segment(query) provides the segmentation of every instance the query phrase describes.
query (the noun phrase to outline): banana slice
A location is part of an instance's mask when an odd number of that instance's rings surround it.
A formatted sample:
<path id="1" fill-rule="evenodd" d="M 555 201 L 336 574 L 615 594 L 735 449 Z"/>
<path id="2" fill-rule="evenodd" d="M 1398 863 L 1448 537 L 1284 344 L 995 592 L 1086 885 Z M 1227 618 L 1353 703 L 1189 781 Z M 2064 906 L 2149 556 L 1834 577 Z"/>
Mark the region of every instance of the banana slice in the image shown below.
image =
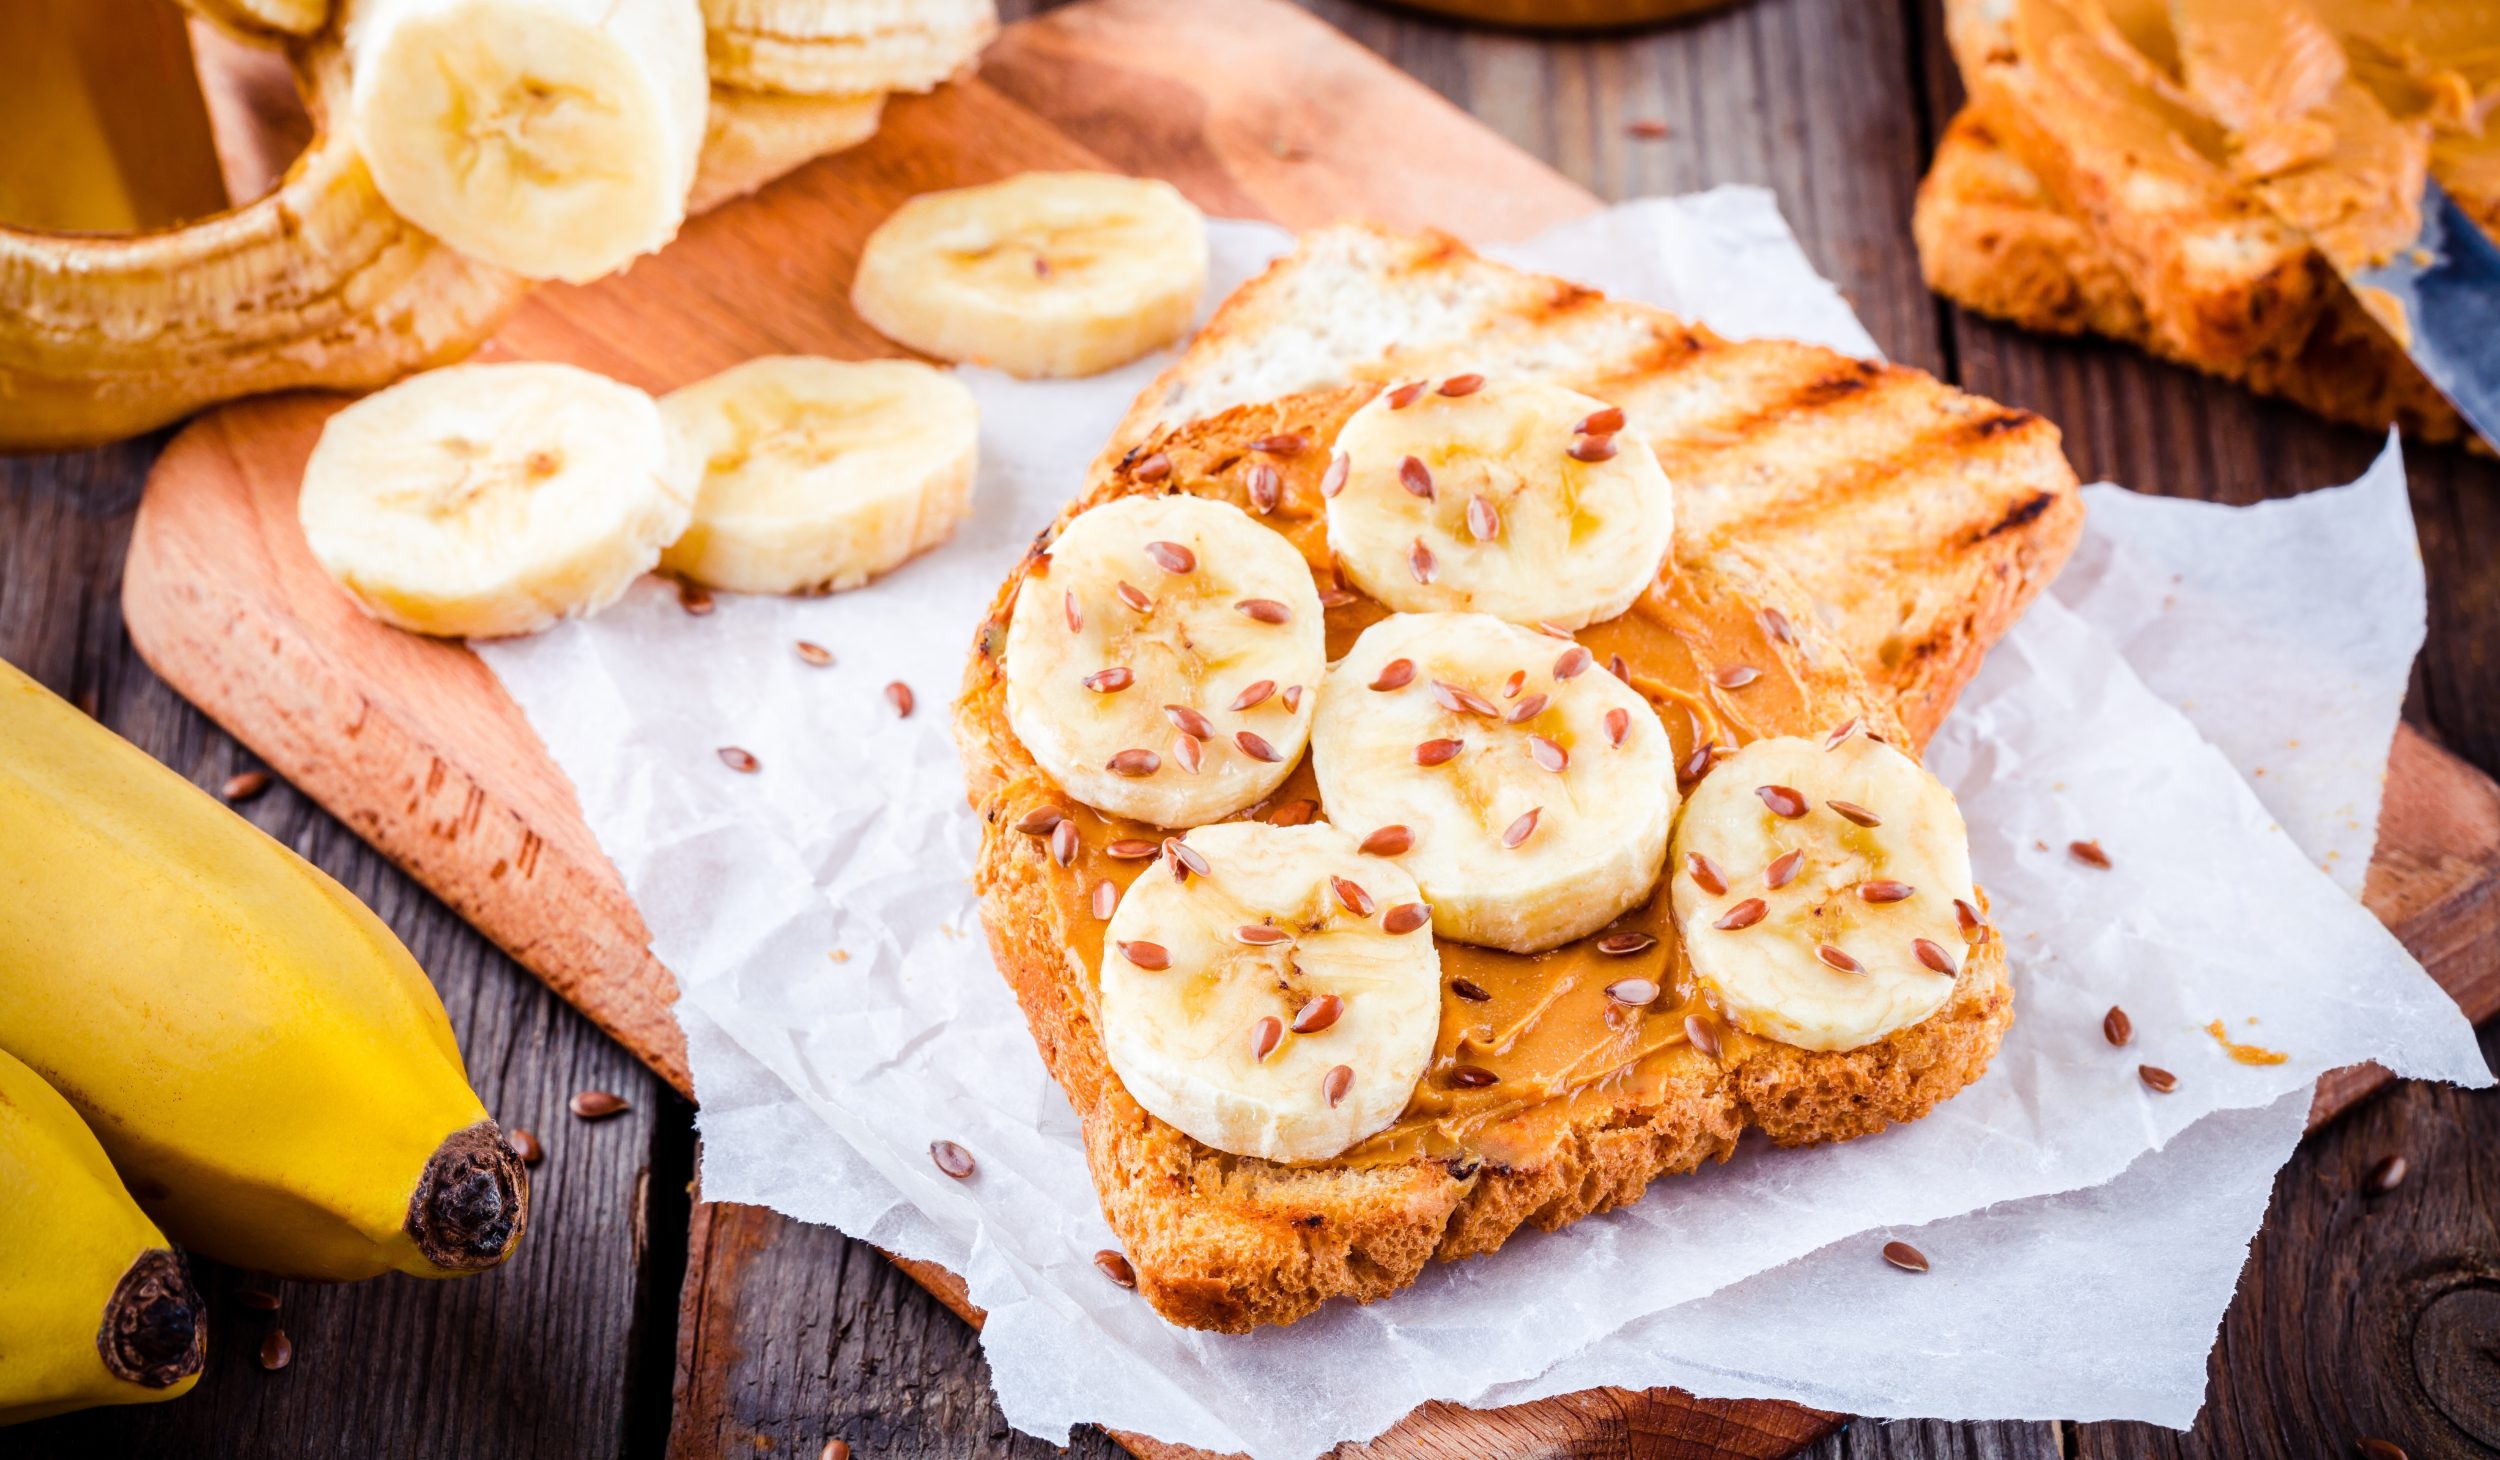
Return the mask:
<path id="1" fill-rule="evenodd" d="M 744 593 L 817 593 L 857 587 L 949 537 L 966 512 L 977 454 L 978 414 L 971 392 L 945 372 L 911 361 L 844 362 L 812 357 L 784 356 L 754 359 L 662 398 L 662 414 L 703 467 L 691 526 L 661 558 L 665 570 L 713 587 Z"/>
<path id="2" fill-rule="evenodd" d="M 1204 1144 L 1239 1155 L 1286 1162 L 1327 1159 L 1386 1126 L 1403 1110 L 1431 1055 L 1440 1022 L 1440 958 L 1418 908 L 1417 886 L 1396 864 L 1362 853 L 1350 837 L 1327 823 L 1288 827 L 1238 822 L 1198 828 L 1185 839 L 1203 875 L 1178 862 L 1151 868 L 1130 886 L 1107 925 L 1099 980 L 1101 1029 L 1111 1066 L 1140 1106 Z"/>
<path id="3" fill-rule="evenodd" d="M 1435 931 L 1444 937 L 1525 953 L 1548 949 L 1594 931 L 1649 898 L 1660 874 L 1677 797 L 1673 748 L 1655 712 L 1638 693 L 1594 663 L 1587 649 L 1482 614 L 1394 614 L 1366 630 L 1327 676 L 1313 733 L 1313 765 L 1330 819 L 1364 837 L 1397 827 L 1387 843 L 1410 846 L 1397 859 L 1418 881 L 1432 907 Z"/>
<path id="4" fill-rule="evenodd" d="M 700 13 L 684 0 L 358 0 L 348 11 L 346 32 L 352 73 L 351 128 L 381 193 L 397 212 L 463 253 L 527 276 L 587 283 L 670 241 L 681 224 L 704 138 L 709 91 Z"/>
<path id="5" fill-rule="evenodd" d="M 1096 507 L 1069 523 L 1019 589 L 1006 642 L 1007 708 L 1011 728 L 1043 769 L 1074 797 L 1098 809 L 1163 826 L 1186 827 L 1218 819 L 1271 793 L 1289 774 L 1305 748 L 1325 663 L 1323 612 L 1308 566 L 1288 541 L 1229 504 L 1186 496 L 1131 496 Z"/>
<path id="6" fill-rule="evenodd" d="M 653 565 L 690 520 L 695 469 L 645 393 L 572 366 L 525 362 L 453 367 L 411 377 L 330 416 L 306 466 L 298 512 L 315 558 L 374 618 L 424 634 L 482 637 L 527 633 L 604 606 Z"/>
<path id="7" fill-rule="evenodd" d="M 748 91 L 815 96 L 871 91 L 922 92 L 969 68 L 999 28 L 993 0 L 703 0 L 711 76 L 717 82 Z"/>
<path id="8" fill-rule="evenodd" d="M 1670 901 L 1697 979 L 1731 1021 L 1748 1032 L 1812 1051 L 1855 1049 L 1928 1017 L 1945 1004 L 1979 928 L 1964 822 L 1952 796 L 1931 774 L 1894 748 L 1845 727 L 1828 742 L 1787 736 L 1755 741 L 1715 766 L 1691 793 L 1675 836 Z"/>
<path id="9" fill-rule="evenodd" d="M 1194 317 L 1205 284 L 1208 250 L 1203 217 L 1174 188 L 1162 182 L 1103 173 L 1027 173 L 993 184 L 923 195 L 906 203 L 869 236 L 852 290 L 854 307 L 870 325 L 903 345 L 943 359 L 985 364 L 1024 378 L 1085 377 L 1125 364 L 1180 337 Z"/>
<path id="10" fill-rule="evenodd" d="M 1348 464 L 1341 489 L 1326 500 L 1328 542 L 1344 571 L 1365 593 L 1402 612 L 1476 611 L 1518 623 L 1544 623 L 1572 630 L 1620 615 L 1654 582 L 1671 543 L 1673 520 L 1671 487 L 1648 443 L 1622 430 L 1622 413 L 1606 403 L 1550 383 L 1526 380 L 1495 383 L 1470 375 L 1393 387 L 1357 410 L 1341 427 L 1334 449 Z"/>
<path id="11" fill-rule="evenodd" d="M 685 203 L 689 214 L 699 214 L 732 199 L 750 194 L 814 159 L 861 144 L 876 134 L 886 97 L 881 91 L 849 96 L 800 96 L 755 92 L 715 85 L 712 90 L 698 171 Z"/>

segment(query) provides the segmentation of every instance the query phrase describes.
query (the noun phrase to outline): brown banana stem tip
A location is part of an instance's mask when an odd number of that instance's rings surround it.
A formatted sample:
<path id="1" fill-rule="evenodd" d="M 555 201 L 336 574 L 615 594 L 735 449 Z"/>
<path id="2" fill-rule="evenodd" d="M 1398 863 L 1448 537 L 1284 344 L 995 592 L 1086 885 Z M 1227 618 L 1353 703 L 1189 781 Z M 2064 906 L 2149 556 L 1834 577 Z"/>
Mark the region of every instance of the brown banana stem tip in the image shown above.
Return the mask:
<path id="1" fill-rule="evenodd" d="M 528 1211 L 528 1180 L 522 1160 L 493 1121 L 482 1121 L 447 1136 L 428 1163 L 410 1202 L 405 1229 L 427 1261 L 448 1272 L 472 1272 L 494 1267 L 507 1259 L 525 1231 Z"/>
<path id="2" fill-rule="evenodd" d="M 203 1370 L 205 1343 L 204 1305 L 181 1253 L 161 1248 L 142 1252 L 121 1277 L 107 1303 L 97 1338 L 98 1352 L 107 1370 L 122 1380 L 151 1389 L 165 1389 Z"/>

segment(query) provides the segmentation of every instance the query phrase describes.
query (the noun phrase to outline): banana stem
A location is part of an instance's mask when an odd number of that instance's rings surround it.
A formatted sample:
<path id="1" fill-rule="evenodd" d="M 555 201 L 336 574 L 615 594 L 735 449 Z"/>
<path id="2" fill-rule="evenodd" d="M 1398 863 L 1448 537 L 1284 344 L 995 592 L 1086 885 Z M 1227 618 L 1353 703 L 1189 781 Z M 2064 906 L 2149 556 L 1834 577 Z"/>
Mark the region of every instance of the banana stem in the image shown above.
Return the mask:
<path id="1" fill-rule="evenodd" d="M 447 1136 L 429 1161 L 410 1203 L 405 1229 L 425 1259 L 447 1273 L 475 1272 L 499 1265 L 508 1257 L 526 1230 L 528 1211 L 528 1178 L 518 1155 L 493 1121 L 482 1121 Z"/>
<path id="2" fill-rule="evenodd" d="M 181 1253 L 160 1247 L 142 1252 L 121 1277 L 106 1305 L 96 1344 L 106 1369 L 124 1381 L 154 1389 L 166 1388 L 202 1371 L 205 1348 L 205 1307 Z"/>

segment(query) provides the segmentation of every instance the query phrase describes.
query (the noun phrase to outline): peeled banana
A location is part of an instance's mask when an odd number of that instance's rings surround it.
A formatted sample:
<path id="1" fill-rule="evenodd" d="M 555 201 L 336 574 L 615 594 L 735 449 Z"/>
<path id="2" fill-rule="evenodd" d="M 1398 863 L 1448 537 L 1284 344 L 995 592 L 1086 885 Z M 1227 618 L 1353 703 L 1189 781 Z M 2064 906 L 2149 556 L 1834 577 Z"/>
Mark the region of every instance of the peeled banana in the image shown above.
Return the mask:
<path id="1" fill-rule="evenodd" d="M 133 1202 L 92 1134 L 67 1102 L 27 1066 L 0 1050 L 0 1426 L 96 1405 L 152 1402 L 178 1396 L 193 1387 L 205 1359 L 205 1312 L 183 1258 Z"/>
<path id="2" fill-rule="evenodd" d="M 872 91 L 919 92 L 928 90 L 968 65 L 998 30 L 994 0 L 703 0 L 710 72 L 716 82 L 742 89 L 802 95 L 841 95 Z"/>
<path id="3" fill-rule="evenodd" d="M 490 1268 L 509 1256 L 527 1224 L 525 1169 L 469 1087 L 447 1017 L 424 973 L 383 923 L 340 886 L 210 797 L 12 668 L 0 663 L 0 966 L 0 1041 L 76 1107 L 145 1211 L 189 1250 L 282 1276 L 349 1281 L 392 1270 L 444 1277 Z"/>

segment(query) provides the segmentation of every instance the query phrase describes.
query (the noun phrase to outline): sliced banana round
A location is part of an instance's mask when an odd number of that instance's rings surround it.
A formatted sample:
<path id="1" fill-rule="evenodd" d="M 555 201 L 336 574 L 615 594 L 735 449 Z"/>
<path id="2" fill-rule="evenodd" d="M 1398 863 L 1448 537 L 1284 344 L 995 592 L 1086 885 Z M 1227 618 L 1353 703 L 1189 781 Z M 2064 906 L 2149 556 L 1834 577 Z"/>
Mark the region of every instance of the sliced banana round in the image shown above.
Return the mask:
<path id="1" fill-rule="evenodd" d="M 1273 792 L 1304 752 L 1325 663 L 1323 611 L 1306 561 L 1285 539 L 1229 504 L 1178 495 L 1125 497 L 1096 507 L 1071 521 L 1020 587 L 1005 645 L 1010 726 L 1041 767 L 1075 798 L 1104 811 L 1173 828 L 1216 820 Z"/>
<path id="2" fill-rule="evenodd" d="M 1141 1107 L 1202 1143 L 1235 1154 L 1285 1162 L 1327 1159 L 1390 1124 L 1403 1110 L 1432 1053 L 1440 1021 L 1440 959 L 1419 910 L 1417 886 L 1395 863 L 1362 853 L 1348 835 L 1327 823 L 1288 827 L 1238 821 L 1193 830 L 1185 844 L 1207 870 L 1175 877 L 1157 864 L 1128 887 L 1107 927 L 1099 977 L 1101 1029 L 1111 1066 Z"/>
<path id="3" fill-rule="evenodd" d="M 1697 980 L 1731 1021 L 1747 1032 L 1805 1049 L 1823 1051 L 1855 1049 L 1926 1018 L 1944 1005 L 1970 949 L 1964 930 L 1979 927 L 1965 825 L 1953 797 L 1933 775 L 1891 746 L 1843 729 L 1829 742 L 1789 736 L 1754 741 L 1716 765 L 1690 794 L 1676 831 L 1671 886 L 1672 909 Z"/>
<path id="4" fill-rule="evenodd" d="M 1342 570 L 1366 593 L 1399 612 L 1474 611 L 1519 623 L 1543 623 L 1570 629 L 1618 616 L 1653 583 L 1671 545 L 1673 514 L 1669 482 L 1647 442 L 1622 431 L 1622 413 L 1595 398 L 1540 380 L 1485 383 L 1478 375 L 1408 384 L 1382 392 L 1347 419 L 1334 444 L 1345 465 L 1342 486 L 1325 502 L 1328 542 Z"/>
<path id="5" fill-rule="evenodd" d="M 685 203 L 689 214 L 699 214 L 732 199 L 752 193 L 811 160 L 864 143 L 875 134 L 882 116 L 886 94 L 878 91 L 855 95 L 807 96 L 752 91 L 716 84 L 712 90 L 698 171 Z"/>
<path id="6" fill-rule="evenodd" d="M 1652 707 L 1578 645 L 1479 614 L 1400 614 L 1375 623 L 1329 671 L 1313 732 L 1313 766 L 1330 819 L 1363 837 L 1391 829 L 1375 846 L 1406 847 L 1396 858 L 1416 878 L 1432 908 L 1435 931 L 1445 937 L 1526 954 L 1587 935 L 1649 899 L 1659 877 L 1677 799 L 1673 749 Z"/>
<path id="7" fill-rule="evenodd" d="M 528 633 L 605 606 L 650 568 L 689 522 L 696 469 L 646 393 L 575 367 L 553 363 L 519 362 L 452 367 L 410 377 L 330 416 L 307 463 L 297 510 L 314 557 L 374 618 L 417 632 L 445 636 L 491 637 Z"/>
<path id="8" fill-rule="evenodd" d="M 895 212 L 867 239 L 853 287 L 853 305 L 870 325 L 901 344 L 939 358 L 988 365 L 1025 378 L 1086 376 L 1114 368 L 1174 341 L 1190 326 L 1204 288 L 1208 259 L 1204 219 L 1170 184 L 1107 173 L 1025 173 L 999 182 L 916 197 Z"/>
<path id="9" fill-rule="evenodd" d="M 993 0 L 702 0 L 712 79 L 747 92 L 814 96 L 866 92 L 924 92 L 968 67 L 999 29 Z"/>
<path id="10" fill-rule="evenodd" d="M 844 362 L 814 357 L 782 356 L 754 359 L 661 398 L 661 411 L 702 466 L 692 525 L 661 558 L 664 569 L 716 588 L 745 593 L 816 593 L 854 588 L 945 540 L 966 514 L 978 449 L 978 411 L 970 391 L 947 373 L 913 361 Z"/>
<path id="11" fill-rule="evenodd" d="M 381 194 L 397 212 L 465 254 L 530 277 L 586 283 L 668 243 L 681 224 L 705 134 L 709 91 L 701 14 L 683 0 L 358 0 L 347 9 L 346 36 L 353 75 L 350 126 Z"/>

